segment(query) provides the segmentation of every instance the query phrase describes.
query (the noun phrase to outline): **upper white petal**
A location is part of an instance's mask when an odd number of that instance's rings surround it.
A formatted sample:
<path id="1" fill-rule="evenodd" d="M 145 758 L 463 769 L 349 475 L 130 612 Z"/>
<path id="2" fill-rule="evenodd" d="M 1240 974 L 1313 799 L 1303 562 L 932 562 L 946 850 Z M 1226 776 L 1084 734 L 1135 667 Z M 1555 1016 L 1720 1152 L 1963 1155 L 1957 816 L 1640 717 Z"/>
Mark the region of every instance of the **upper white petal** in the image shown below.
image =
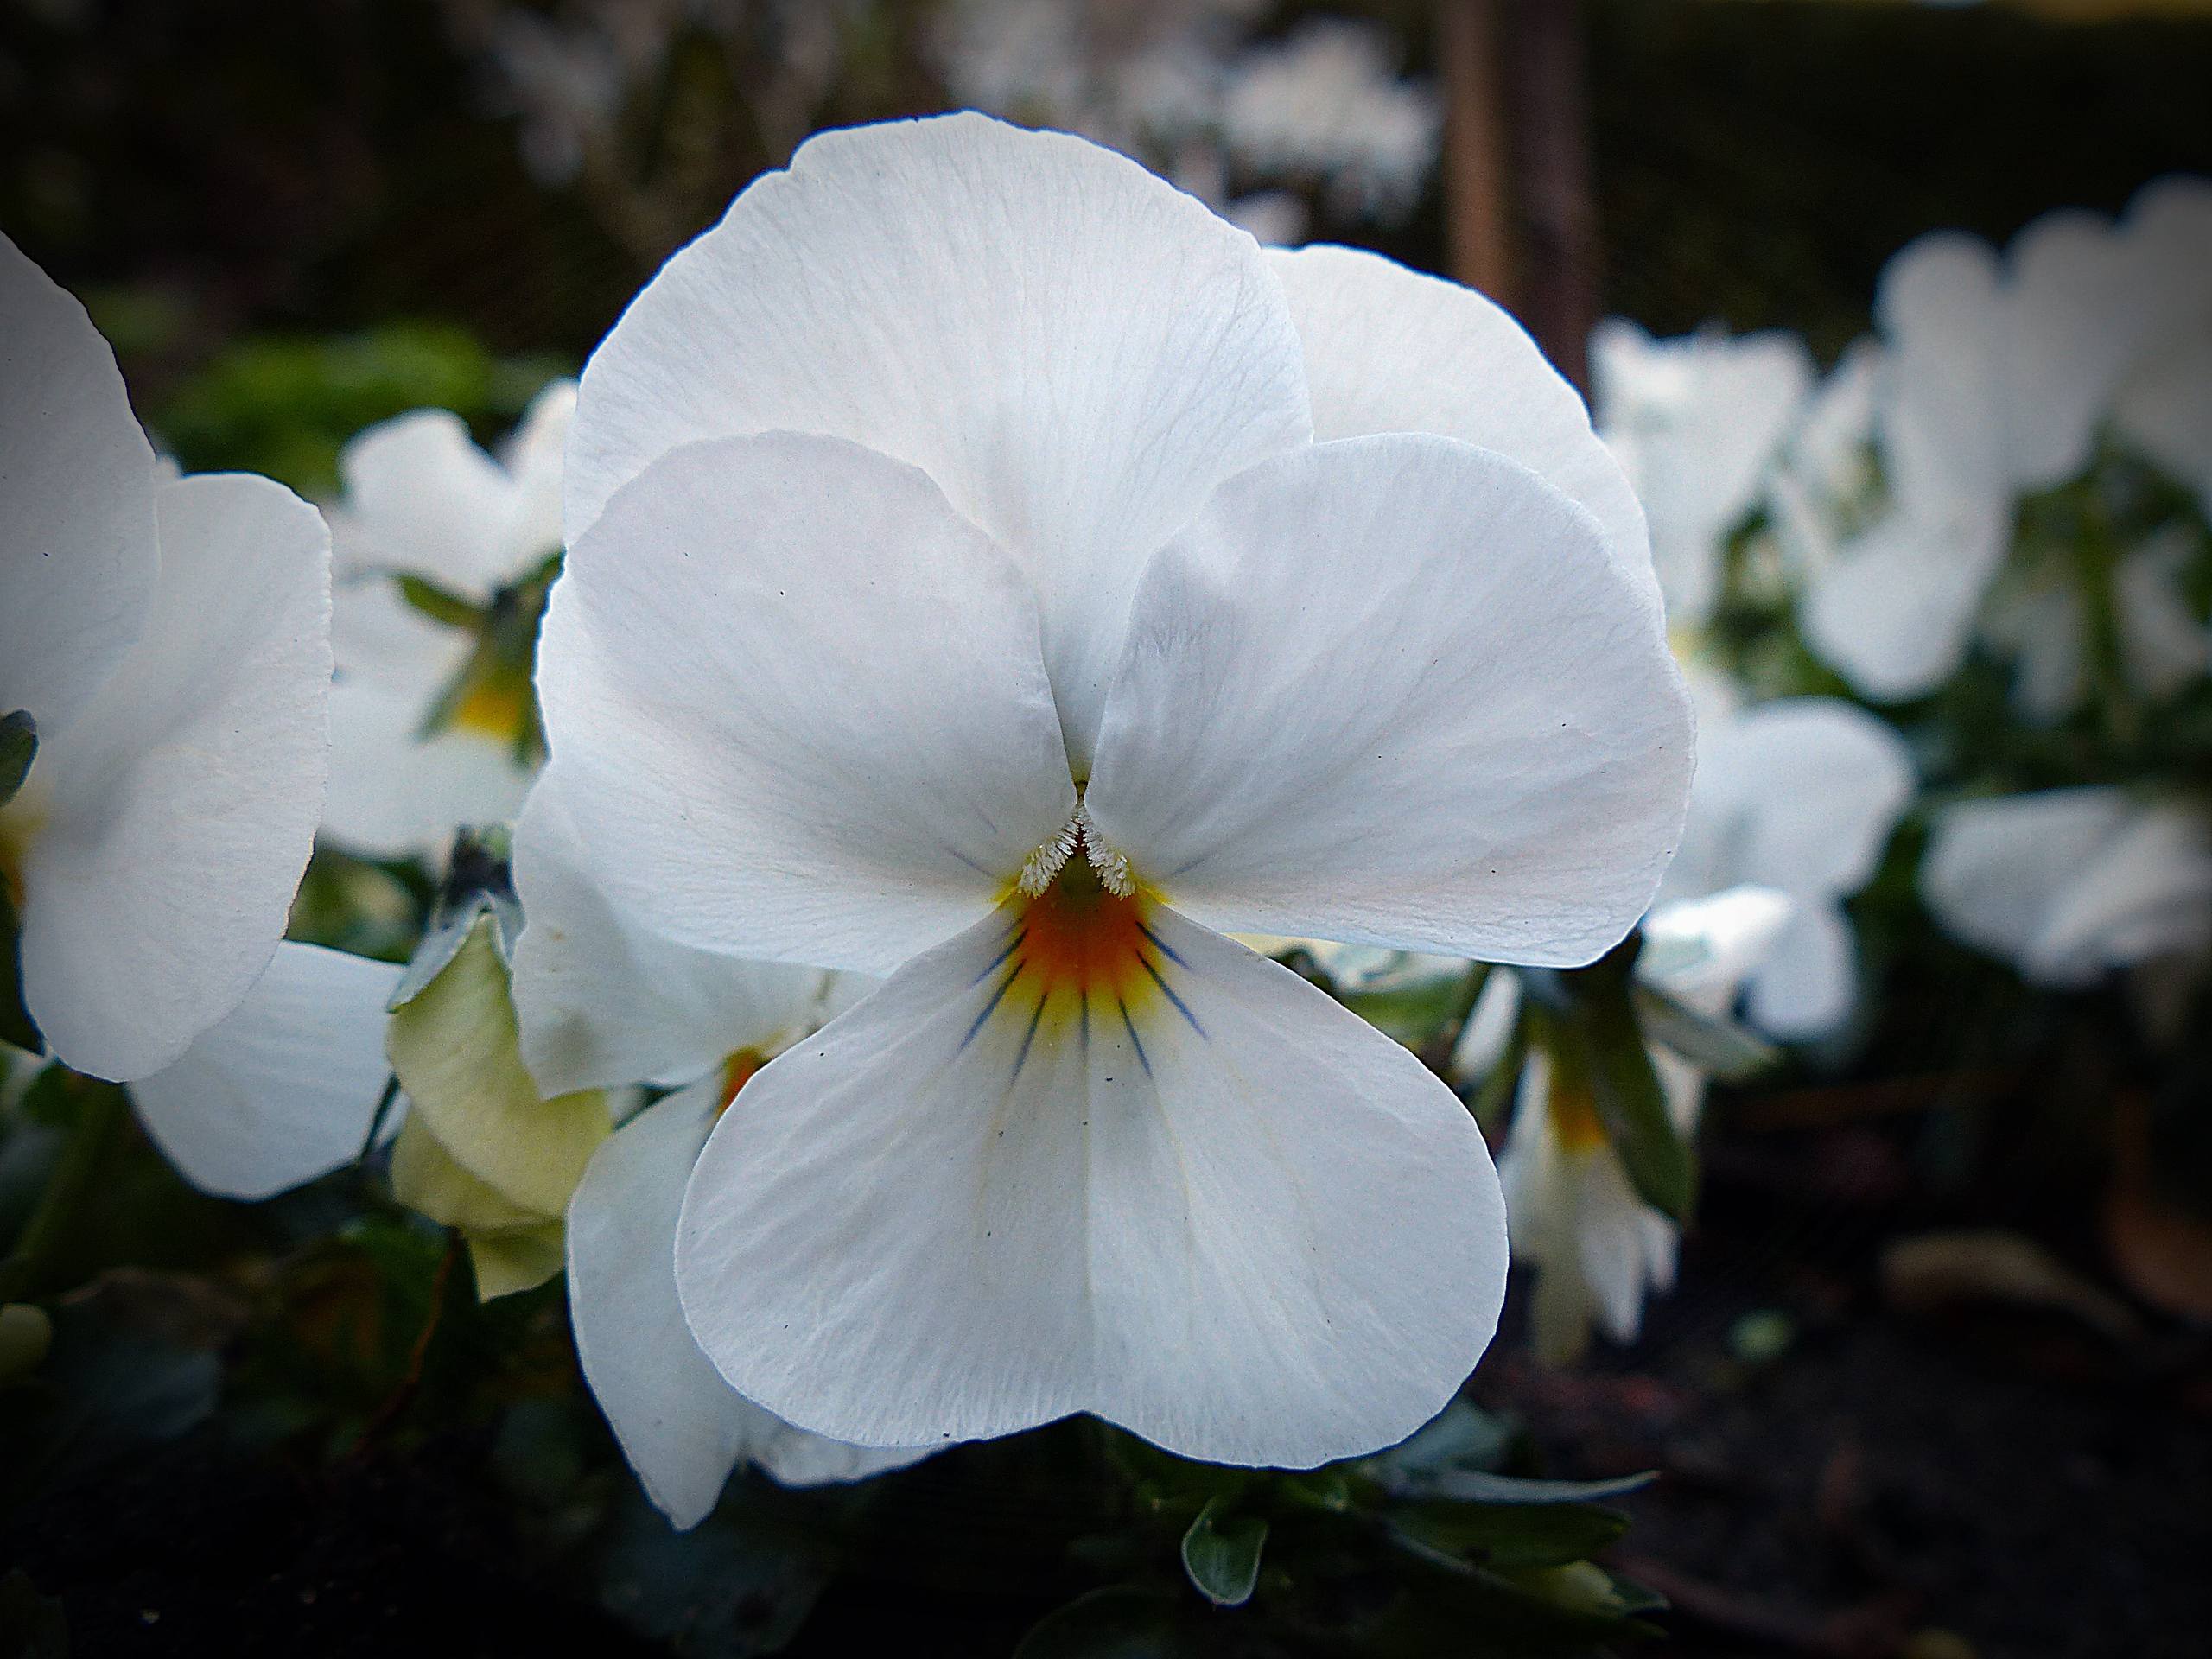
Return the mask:
<path id="1" fill-rule="evenodd" d="M 112 353 L 77 300 L 54 283 L 4 236 L 0 236 L 0 518 L 6 543 L 0 550 L 0 715 L 28 709 L 47 739 L 60 734 L 114 668 L 140 631 L 156 581 L 154 452 L 133 415 Z"/>
<path id="2" fill-rule="evenodd" d="M 694 439 L 784 429 L 842 436 L 922 467 L 959 511 L 1008 550 L 1042 594 L 1045 652 L 1073 756 L 1083 766 L 1141 562 L 1230 472 L 1310 435 L 1298 340 L 1276 282 L 1251 238 L 1124 158 L 1065 134 L 1034 133 L 967 114 L 820 134 L 741 194 L 722 222 L 668 262 L 587 365 L 569 459 L 566 524 L 571 543 L 594 522 L 617 488 L 671 448 Z"/>
<path id="3" fill-rule="evenodd" d="M 1543 477 L 1597 518 L 1610 553 L 1635 580 L 1650 584 L 1652 552 L 1643 507 L 1614 454 L 1596 436 L 1582 399 L 1511 315 L 1478 291 L 1411 270 L 1372 252 L 1330 245 L 1268 252 L 1281 283 L 1301 340 L 1317 442 L 1393 432 L 1425 432 L 1452 437 L 1506 454 Z"/>
<path id="4" fill-rule="evenodd" d="M 235 1011 L 199 1036 L 179 1060 L 130 1086 L 140 1119 L 162 1150 L 198 1187 L 225 1196 L 257 1200 L 303 1183 L 353 1160 L 362 1149 L 390 1071 L 385 1054 L 385 1003 L 399 979 L 400 967 L 303 944 L 285 942 Z"/>
<path id="5" fill-rule="evenodd" d="M 1319 444 L 1241 474 L 1154 560 L 1140 590 L 1086 804 L 1101 834 L 1180 909 L 1218 930 L 1315 936 L 1497 960 L 1569 965 L 1591 960 L 1620 938 L 1648 904 L 1679 830 L 1692 758 L 1688 702 L 1650 598 L 1608 553 L 1595 521 L 1540 479 L 1504 457 L 1440 436 L 1395 435 Z"/>
<path id="6" fill-rule="evenodd" d="M 1157 907 L 1149 961 L 1169 988 L 1126 1020 L 1107 1002 L 1041 1030 L 1027 985 L 1006 982 L 1009 922 L 998 915 L 900 970 L 874 995 L 762 1071 L 739 1095 L 702 1154 L 678 1230 L 677 1275 L 690 1327 L 727 1379 L 788 1420 L 857 1442 L 893 1444 L 998 1435 L 1086 1408 L 1188 1457 L 1302 1467 L 1392 1443 L 1434 1414 L 1473 1364 L 1493 1330 L 1504 1280 L 1503 1205 L 1479 1135 L 1465 1109 L 1411 1055 L 1281 967 Z"/>
<path id="7" fill-rule="evenodd" d="M 467 598 L 481 601 L 514 575 L 508 556 L 508 533 L 518 512 L 516 484 L 499 464 L 475 444 L 465 423 L 446 410 L 419 410 L 378 424 L 351 439 L 339 456 L 344 497 L 334 516 L 342 523 L 339 538 L 346 574 L 369 570 L 411 573 Z"/>
<path id="8" fill-rule="evenodd" d="M 1704 334 L 1656 341 L 1633 323 L 1614 318 L 1599 325 L 1591 340 L 1591 368 L 1599 429 L 1626 471 L 1649 518 L 1651 550 L 1670 624 L 1702 625 L 1717 601 L 1726 536 L 1755 504 L 1787 435 L 1812 394 L 1815 366 L 1802 339 L 1778 331 L 1733 339 Z"/>
<path id="9" fill-rule="evenodd" d="M 826 974 L 795 964 L 760 963 L 677 944 L 651 931 L 611 899 L 588 874 L 592 861 L 569 805 L 550 779 L 534 791 L 515 830 L 513 873 L 526 921 L 514 950 L 512 986 L 524 1062 L 546 1095 L 635 1082 L 676 1084 L 702 1076 L 736 1049 L 777 1046 L 823 1014 Z"/>
<path id="10" fill-rule="evenodd" d="M 789 1484 L 855 1479 L 915 1460 L 925 1452 L 853 1447 L 793 1428 L 731 1389 L 702 1352 L 684 1322 L 675 1277 L 674 1238 L 685 1186 L 721 1105 L 717 1077 L 659 1101 L 616 1131 L 594 1154 L 568 1207 L 566 1239 L 570 1312 L 582 1372 L 649 1497 L 678 1529 L 695 1525 L 712 1510 L 732 1469 L 749 1458 Z"/>
<path id="11" fill-rule="evenodd" d="M 47 790 L 47 821 L 26 857 L 22 951 L 28 1005 L 54 1053 L 78 1071 L 127 1081 L 175 1061 L 196 1035 L 234 1008 L 270 960 L 310 849 L 328 771 L 329 539 L 321 515 L 277 484 L 245 475 L 209 475 L 167 483 L 158 493 L 162 577 L 144 632 L 83 715 L 36 760 Z"/>
<path id="12" fill-rule="evenodd" d="M 572 548 L 543 630 L 538 679 L 556 776 L 604 891 L 654 930 L 702 949 L 883 972 L 984 914 L 1028 855 L 1066 822 L 1076 798 L 1039 646 L 1036 600 L 1017 569 L 916 469 L 838 439 L 783 433 L 695 443 L 664 457 L 624 490 Z"/>

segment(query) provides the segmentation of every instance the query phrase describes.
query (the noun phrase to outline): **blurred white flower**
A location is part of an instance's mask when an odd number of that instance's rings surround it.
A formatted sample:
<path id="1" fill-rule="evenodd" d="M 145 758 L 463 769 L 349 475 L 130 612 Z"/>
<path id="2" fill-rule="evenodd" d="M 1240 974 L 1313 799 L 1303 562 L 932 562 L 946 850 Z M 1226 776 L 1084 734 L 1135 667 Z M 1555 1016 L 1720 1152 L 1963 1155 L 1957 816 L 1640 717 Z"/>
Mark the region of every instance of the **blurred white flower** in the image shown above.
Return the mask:
<path id="1" fill-rule="evenodd" d="M 1315 989 L 1222 936 L 1249 929 L 1551 963 L 1588 961 L 1649 902 L 1687 793 L 1688 722 L 1627 490 L 1562 381 L 1486 301 L 1343 249 L 1273 255 L 1129 162 L 1078 140 L 963 116 L 820 135 L 749 190 L 639 296 L 585 372 L 567 484 L 570 557 L 549 613 L 540 674 L 557 787 L 591 882 L 656 932 L 711 950 L 890 975 L 878 990 L 755 1075 L 710 1133 L 683 1203 L 676 1274 L 693 1335 L 731 1384 L 789 1421 L 860 1444 L 910 1446 L 1000 1433 L 1086 1409 L 1192 1456 L 1304 1465 L 1393 1441 L 1433 1414 L 1486 1344 L 1503 1288 L 1503 1205 L 1472 1121 L 1414 1057 Z"/>
<path id="2" fill-rule="evenodd" d="M 374 427 L 350 442 L 340 459 L 345 495 L 330 513 L 338 563 L 333 625 L 337 676 L 331 699 L 333 774 L 322 832 L 333 843 L 368 856 L 440 856 L 459 826 L 508 820 L 520 806 L 537 763 L 537 730 L 530 678 L 535 627 L 550 560 L 558 553 L 562 453 L 575 400 L 574 383 L 558 381 L 540 392 L 499 459 L 480 451 L 454 415 L 422 410 Z"/>
<path id="3" fill-rule="evenodd" d="M 1804 696 L 1758 704 L 1700 726 L 1698 767 L 1681 847 L 1660 890 L 1662 906 L 1751 884 L 1780 892 L 1793 902 L 1789 920 L 1749 977 L 1745 1012 L 1751 1022 L 1777 1039 L 1807 1040 L 1831 1034 L 1850 1017 L 1856 990 L 1856 950 L 1843 902 L 1871 880 L 1890 836 L 1915 791 L 1915 772 L 1903 741 L 1887 724 L 1862 709 L 1838 699 Z"/>
<path id="4" fill-rule="evenodd" d="M 676 1230 L 683 1192 L 711 1128 L 738 1091 L 767 1060 L 864 994 L 871 982 L 794 965 L 753 963 L 677 944 L 651 933 L 592 884 L 575 848 L 574 819 L 548 785 L 535 790 L 515 830 L 515 874 L 525 923 L 514 950 L 513 993 L 524 1059 L 548 1097 L 646 1080 L 676 1090 L 620 1126 L 595 1150 L 566 1208 L 569 1305 L 583 1374 L 649 1497 L 680 1529 L 705 1517 L 734 1468 L 749 1461 L 787 1485 L 856 1479 L 913 1461 L 930 1449 L 884 1451 L 844 1445 L 793 1427 L 734 1391 L 700 1349 L 683 1319 L 675 1274 Z"/>
<path id="5" fill-rule="evenodd" d="M 2112 971 L 2170 957 L 2199 958 L 2212 944 L 2212 830 L 2200 809 L 2178 801 L 2139 798 L 2115 787 L 2062 789 L 1959 804 L 1941 814 L 1921 874 L 1921 893 L 1942 926 L 1962 941 L 2006 961 L 2034 983 L 2066 989 L 2092 984 Z"/>
<path id="6" fill-rule="evenodd" d="M 1585 1088 L 1562 1074 L 1538 1044 L 1529 1052 L 1516 1093 L 1516 1110 L 1499 1162 L 1514 1257 L 1535 1271 L 1530 1329 L 1537 1353 L 1549 1363 L 1567 1363 L 1580 1354 L 1593 1323 L 1617 1344 L 1635 1340 L 1647 1293 L 1672 1288 L 1678 1241 L 1676 1224 L 1637 1196 Z M 1793 901 L 1772 889 L 1742 886 L 1696 899 L 1662 904 L 1646 919 L 1637 979 L 1700 1013 L 1716 1017 L 1728 1014 L 1746 979 L 1758 971 L 1789 923 Z M 1650 1052 L 1676 1132 L 1688 1138 L 1695 1128 L 1707 1080 L 1694 1064 L 1656 1045 Z M 1469 1036 L 1509 1026 L 1517 1007 L 1518 984 L 1502 973 L 1487 984 Z M 1461 1060 L 1476 1061 L 1463 1040 Z"/>
<path id="7" fill-rule="evenodd" d="M 2140 343 L 2119 391 L 2114 415 L 2121 432 L 2196 494 L 2204 513 L 2212 519 L 2212 180 L 2177 176 L 2152 181 L 2132 201 L 2126 222 L 2136 291 L 2130 299 L 2140 319 Z"/>
<path id="8" fill-rule="evenodd" d="M 1251 174 L 1273 180 L 1320 179 L 1338 211 L 1357 217 L 1395 224 L 1415 205 L 1438 157 L 1442 124 L 1441 103 L 1426 85 L 1400 79 L 1389 38 L 1376 26 L 1337 17 L 1306 22 L 1282 41 L 1255 47 L 1230 66 L 1220 119 L 1224 141 L 1232 162 Z"/>
<path id="9" fill-rule="evenodd" d="M 3 237 L 0 243 L 0 716 L 10 722 L 7 775 L 0 778 L 0 951 L 18 926 L 22 1007 L 55 1057 L 89 1076 L 136 1081 L 177 1062 L 196 1039 L 238 1007 L 269 966 L 308 855 L 329 762 L 329 537 L 315 510 L 273 481 L 240 474 L 167 476 L 135 418 L 113 355 L 79 304 Z"/>
<path id="10" fill-rule="evenodd" d="M 1732 338 L 1716 331 L 1657 341 L 1633 322 L 1610 318 L 1592 336 L 1590 358 L 1596 426 L 1634 484 L 1649 521 L 1652 551 L 1670 627 L 1694 630 L 1705 625 L 1719 594 L 1726 537 L 1760 499 L 1782 446 L 1804 410 L 1814 383 L 1813 360 L 1801 339 L 1780 331 Z"/>
<path id="11" fill-rule="evenodd" d="M 501 77 L 510 105 L 521 120 L 519 144 L 525 168 L 539 185 L 566 185 L 581 171 L 588 146 L 617 119 L 626 89 L 626 65 L 614 42 L 598 29 L 567 22 L 518 7 L 505 8 L 493 22 L 487 45 L 490 58 Z"/>
<path id="12" fill-rule="evenodd" d="M 2134 696 L 2154 702 L 2171 696 L 2205 674 L 2212 657 L 2212 637 L 2189 603 L 2182 584 L 2183 570 L 2196 552 L 2197 535 L 2187 525 L 2172 525 L 2120 556 L 2111 572 L 2120 671 Z M 2060 562 L 2042 583 L 2000 583 L 1984 617 L 1983 633 L 2015 659 L 2014 707 L 2024 719 L 2040 724 L 2062 719 L 2079 706 L 2088 686 L 2089 622 L 2078 568 L 2070 560 Z"/>

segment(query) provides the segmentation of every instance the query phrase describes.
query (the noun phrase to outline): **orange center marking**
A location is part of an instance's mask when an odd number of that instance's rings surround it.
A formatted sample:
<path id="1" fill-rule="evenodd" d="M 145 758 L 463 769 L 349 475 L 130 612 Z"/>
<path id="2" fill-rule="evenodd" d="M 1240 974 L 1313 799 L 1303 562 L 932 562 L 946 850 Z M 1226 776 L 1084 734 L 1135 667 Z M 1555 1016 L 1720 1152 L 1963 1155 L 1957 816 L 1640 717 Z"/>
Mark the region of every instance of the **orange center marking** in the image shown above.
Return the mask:
<path id="1" fill-rule="evenodd" d="M 1588 1152 L 1606 1144 L 1607 1135 L 1596 1110 L 1593 1096 L 1587 1087 L 1554 1076 L 1548 1093 L 1548 1105 L 1553 1129 L 1562 1149 L 1573 1153 Z"/>
<path id="2" fill-rule="evenodd" d="M 1034 993 L 1054 994 L 1065 990 L 1078 996 L 1127 1001 L 1152 982 L 1144 964 L 1148 941 L 1145 928 L 1147 902 L 1141 893 L 1121 898 L 1106 890 L 1088 862 L 1080 857 L 1071 859 L 1046 893 L 1033 899 L 1018 897 L 1010 903 L 1019 912 L 1020 941 L 1011 959 L 1021 965 L 1023 978 L 1035 977 Z"/>
<path id="3" fill-rule="evenodd" d="M 757 1049 L 747 1047 L 734 1052 L 725 1060 L 722 1070 L 722 1088 L 718 1112 L 727 1110 L 746 1084 L 768 1063 Z"/>

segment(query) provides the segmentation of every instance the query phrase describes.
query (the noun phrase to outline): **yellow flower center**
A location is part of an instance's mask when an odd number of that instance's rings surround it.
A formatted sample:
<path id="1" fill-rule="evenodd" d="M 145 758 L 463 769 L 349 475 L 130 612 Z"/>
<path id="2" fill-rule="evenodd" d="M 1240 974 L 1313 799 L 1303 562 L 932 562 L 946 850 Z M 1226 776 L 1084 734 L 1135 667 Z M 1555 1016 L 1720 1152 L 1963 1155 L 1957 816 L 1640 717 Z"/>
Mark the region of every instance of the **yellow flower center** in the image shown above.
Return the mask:
<path id="1" fill-rule="evenodd" d="M 1606 1145 L 1607 1135 L 1595 1107 L 1593 1093 L 1585 1082 L 1561 1077 L 1555 1069 L 1548 1091 L 1548 1106 L 1554 1135 L 1563 1151 L 1578 1154 L 1589 1152 Z"/>

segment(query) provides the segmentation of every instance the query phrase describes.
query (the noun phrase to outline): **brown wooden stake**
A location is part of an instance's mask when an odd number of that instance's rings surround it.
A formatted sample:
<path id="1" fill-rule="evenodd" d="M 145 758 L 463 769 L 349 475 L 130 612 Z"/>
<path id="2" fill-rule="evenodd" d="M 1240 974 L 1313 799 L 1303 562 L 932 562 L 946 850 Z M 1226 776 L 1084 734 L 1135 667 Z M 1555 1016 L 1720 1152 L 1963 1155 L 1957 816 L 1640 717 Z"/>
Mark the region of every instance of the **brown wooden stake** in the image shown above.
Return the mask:
<path id="1" fill-rule="evenodd" d="M 1521 221 L 1527 245 L 1523 268 L 1524 301 L 1516 311 L 1557 368 L 1586 393 L 1586 343 L 1599 311 L 1598 226 L 1591 172 L 1581 7 L 1575 0 L 1521 0 L 1515 10 L 1508 55 L 1517 120 Z"/>
<path id="2" fill-rule="evenodd" d="M 1510 308 L 1514 305 L 1516 264 L 1507 196 L 1507 137 L 1499 73 L 1501 0 L 1441 0 L 1438 10 L 1438 54 L 1446 99 L 1443 165 L 1449 275 Z"/>

